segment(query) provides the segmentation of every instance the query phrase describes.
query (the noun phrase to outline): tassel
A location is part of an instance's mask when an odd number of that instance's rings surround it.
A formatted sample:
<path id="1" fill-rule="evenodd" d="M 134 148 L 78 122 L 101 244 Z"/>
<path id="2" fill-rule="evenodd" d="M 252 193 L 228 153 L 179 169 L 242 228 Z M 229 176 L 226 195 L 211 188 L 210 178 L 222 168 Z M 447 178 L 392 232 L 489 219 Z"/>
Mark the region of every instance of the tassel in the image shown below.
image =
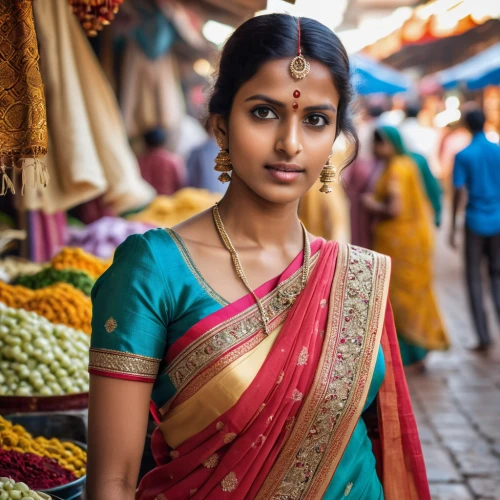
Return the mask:
<path id="1" fill-rule="evenodd" d="M 22 177 L 22 187 L 21 196 L 24 196 L 24 192 L 26 184 L 26 169 L 23 160 L 23 165 L 21 173 Z"/>
<path id="2" fill-rule="evenodd" d="M 2 189 L 0 195 L 2 196 L 6 194 L 9 189 L 11 190 L 12 194 L 15 194 L 15 189 L 14 185 L 8 175 L 6 171 L 6 167 L 5 164 L 1 163 L 0 166 L 0 170 L 2 174 Z"/>
<path id="3" fill-rule="evenodd" d="M 50 181 L 50 177 L 48 169 L 45 163 L 42 160 L 38 161 L 41 166 L 40 171 L 40 182 L 45 188 Z"/>

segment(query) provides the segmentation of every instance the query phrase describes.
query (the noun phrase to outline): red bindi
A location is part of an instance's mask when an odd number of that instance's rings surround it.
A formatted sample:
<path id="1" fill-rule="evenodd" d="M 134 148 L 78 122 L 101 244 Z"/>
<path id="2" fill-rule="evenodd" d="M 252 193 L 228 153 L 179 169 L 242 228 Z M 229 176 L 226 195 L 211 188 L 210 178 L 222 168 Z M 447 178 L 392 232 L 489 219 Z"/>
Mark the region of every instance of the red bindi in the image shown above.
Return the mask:
<path id="1" fill-rule="evenodd" d="M 297 110 L 299 108 L 299 104 L 296 102 L 294 102 L 292 106 L 294 110 Z"/>
<path id="2" fill-rule="evenodd" d="M 299 98 L 301 94 L 299 90 L 295 90 L 293 93 L 293 97 L 295 98 Z"/>

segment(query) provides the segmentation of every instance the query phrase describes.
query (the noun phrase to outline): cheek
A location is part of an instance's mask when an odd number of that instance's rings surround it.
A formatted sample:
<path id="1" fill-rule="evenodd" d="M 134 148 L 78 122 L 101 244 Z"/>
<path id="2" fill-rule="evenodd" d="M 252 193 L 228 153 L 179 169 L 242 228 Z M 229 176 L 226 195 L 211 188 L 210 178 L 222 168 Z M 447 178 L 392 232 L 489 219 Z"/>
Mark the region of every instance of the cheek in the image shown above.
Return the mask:
<path id="1" fill-rule="evenodd" d="M 258 158 L 269 154 L 269 150 L 273 148 L 275 134 L 274 131 L 273 123 L 256 123 L 249 113 L 241 112 L 236 112 L 231 115 L 229 125 L 229 136 L 230 146 L 235 155 L 247 157 L 247 161 L 253 158 Z M 272 119 L 268 122 L 274 122 Z"/>

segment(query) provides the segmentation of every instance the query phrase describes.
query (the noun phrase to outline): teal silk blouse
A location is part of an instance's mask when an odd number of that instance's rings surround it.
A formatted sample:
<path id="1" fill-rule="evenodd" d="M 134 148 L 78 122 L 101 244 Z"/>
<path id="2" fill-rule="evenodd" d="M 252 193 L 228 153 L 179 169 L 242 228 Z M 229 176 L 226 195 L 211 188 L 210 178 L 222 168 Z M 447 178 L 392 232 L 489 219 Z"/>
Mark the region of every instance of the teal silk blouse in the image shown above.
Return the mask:
<path id="1" fill-rule="evenodd" d="M 152 401 L 157 408 L 161 408 L 175 393 L 175 389 L 167 374 L 162 374 L 161 361 L 172 344 L 198 322 L 227 305 L 226 301 L 211 288 L 196 267 L 180 237 L 172 230 L 156 229 L 141 235 L 132 235 L 116 250 L 113 264 L 97 281 L 92 292 L 93 309 L 91 347 L 102 352 L 133 354 L 150 358 L 157 362 L 158 367 L 152 393 Z M 352 500 L 383 500 L 383 491 L 375 470 L 375 459 L 364 421 L 360 418 L 324 498 L 330 500 L 339 500 L 345 498 Z M 373 402 L 385 375 L 385 365 L 382 350 L 380 349 L 365 409 Z M 114 376 L 112 371 L 107 370 L 103 375 Z"/>

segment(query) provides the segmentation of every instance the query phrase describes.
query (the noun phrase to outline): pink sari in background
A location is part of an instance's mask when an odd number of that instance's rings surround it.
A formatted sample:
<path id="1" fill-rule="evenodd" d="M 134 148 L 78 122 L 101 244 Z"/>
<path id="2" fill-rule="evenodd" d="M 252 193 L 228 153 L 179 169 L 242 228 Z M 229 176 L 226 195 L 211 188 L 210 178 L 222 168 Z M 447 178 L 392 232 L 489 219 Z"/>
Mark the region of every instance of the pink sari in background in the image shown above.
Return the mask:
<path id="1" fill-rule="evenodd" d="M 374 219 L 373 214 L 364 207 L 362 200 L 363 195 L 374 191 L 376 183 L 382 171 L 382 165 L 373 159 L 369 160 L 360 160 L 358 159 L 342 173 L 342 179 L 348 197 L 350 202 L 351 228 L 351 244 L 366 248 L 372 248 L 372 227 Z"/>

